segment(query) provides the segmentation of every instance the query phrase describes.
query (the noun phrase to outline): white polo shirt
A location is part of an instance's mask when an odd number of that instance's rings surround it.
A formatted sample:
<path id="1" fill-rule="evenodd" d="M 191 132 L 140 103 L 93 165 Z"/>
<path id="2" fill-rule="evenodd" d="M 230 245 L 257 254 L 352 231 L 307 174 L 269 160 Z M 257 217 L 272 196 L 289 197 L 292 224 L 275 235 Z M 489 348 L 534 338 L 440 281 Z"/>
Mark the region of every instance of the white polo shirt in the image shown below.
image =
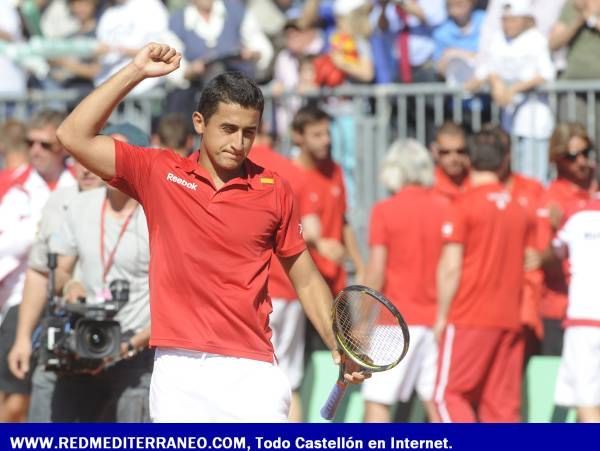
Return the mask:
<path id="1" fill-rule="evenodd" d="M 571 272 L 571 279 L 569 287 L 569 301 L 567 313 L 566 325 L 600 325 L 600 195 L 596 194 L 593 200 L 583 209 L 577 212 L 570 217 L 558 233 L 553 244 L 556 249 L 568 249 Z"/>
<path id="2" fill-rule="evenodd" d="M 34 240 L 37 228 L 44 206 L 48 200 L 51 190 L 39 174 L 34 169 L 22 185 L 11 188 L 2 199 L 0 203 L 0 318 L 11 307 L 21 302 L 28 252 Z M 59 178 L 56 188 L 68 187 L 76 185 L 76 180 L 69 171 L 65 169 Z"/>

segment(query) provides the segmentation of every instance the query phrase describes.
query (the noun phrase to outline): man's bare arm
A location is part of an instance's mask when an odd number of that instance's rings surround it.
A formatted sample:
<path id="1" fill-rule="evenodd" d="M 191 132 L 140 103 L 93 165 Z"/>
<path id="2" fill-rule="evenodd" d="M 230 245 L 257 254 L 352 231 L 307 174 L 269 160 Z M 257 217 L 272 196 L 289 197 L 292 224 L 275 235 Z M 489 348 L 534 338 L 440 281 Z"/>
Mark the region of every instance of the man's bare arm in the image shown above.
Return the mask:
<path id="1" fill-rule="evenodd" d="M 342 356 L 338 352 L 332 328 L 332 310 L 333 300 L 329 288 L 315 266 L 309 253 L 306 249 L 301 254 L 287 258 L 279 258 L 297 293 L 305 313 L 327 346 L 332 350 L 335 363 L 339 364 L 342 360 Z M 346 372 L 344 376 L 345 380 L 350 383 L 359 383 L 369 376 L 359 371 L 359 367 L 350 363 L 346 363 Z"/>
<path id="2" fill-rule="evenodd" d="M 79 104 L 60 126 L 57 131 L 57 137 L 70 154 L 90 170 L 105 179 L 111 179 L 115 174 L 115 159 L 114 146 L 112 138 L 98 135 L 114 109 L 125 96 L 144 79 L 166 75 L 179 67 L 181 55 L 171 48 L 165 45 L 152 43 L 145 46 L 130 63 L 93 91 L 83 100 Z"/>
<path id="3" fill-rule="evenodd" d="M 462 271 L 463 253 L 463 244 L 449 243 L 444 246 L 437 269 L 437 289 L 438 309 L 435 327 L 436 338 L 439 338 L 442 331 L 446 325 L 448 316 L 452 301 L 458 290 Z"/>
<path id="4" fill-rule="evenodd" d="M 387 248 L 382 245 L 376 245 L 371 247 L 368 263 L 364 279 L 364 284 L 369 287 L 377 291 L 382 291 L 385 281 L 385 269 L 387 261 Z"/>
<path id="5" fill-rule="evenodd" d="M 31 338 L 35 328 L 43 312 L 46 305 L 47 284 L 48 280 L 46 275 L 30 268 L 26 272 L 23 293 L 23 298 L 19 308 L 18 321 L 15 342 L 7 358 L 10 371 L 19 379 L 23 379 L 30 370 L 30 362 L 32 351 L 32 343 Z"/>

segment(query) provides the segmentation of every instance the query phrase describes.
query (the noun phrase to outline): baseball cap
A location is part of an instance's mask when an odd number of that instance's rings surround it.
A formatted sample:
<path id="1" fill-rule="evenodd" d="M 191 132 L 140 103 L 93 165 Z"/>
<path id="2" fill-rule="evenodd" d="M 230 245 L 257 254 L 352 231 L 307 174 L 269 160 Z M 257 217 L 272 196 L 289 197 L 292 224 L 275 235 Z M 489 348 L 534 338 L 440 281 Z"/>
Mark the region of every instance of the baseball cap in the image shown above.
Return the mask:
<path id="1" fill-rule="evenodd" d="M 333 11 L 336 16 L 342 16 L 347 14 L 367 4 L 367 0 L 334 0 Z"/>
<path id="2" fill-rule="evenodd" d="M 502 16 L 516 16 L 520 17 L 527 16 L 533 17 L 534 16 L 532 3 L 531 0 L 504 0 L 502 4 Z"/>
<path id="3" fill-rule="evenodd" d="M 103 129 L 101 133 L 104 135 L 110 135 L 119 134 L 125 136 L 127 139 L 128 143 L 137 146 L 146 147 L 150 145 L 150 141 L 149 137 L 146 133 L 136 126 L 128 122 L 123 122 L 125 123 L 113 124 L 108 126 Z"/>

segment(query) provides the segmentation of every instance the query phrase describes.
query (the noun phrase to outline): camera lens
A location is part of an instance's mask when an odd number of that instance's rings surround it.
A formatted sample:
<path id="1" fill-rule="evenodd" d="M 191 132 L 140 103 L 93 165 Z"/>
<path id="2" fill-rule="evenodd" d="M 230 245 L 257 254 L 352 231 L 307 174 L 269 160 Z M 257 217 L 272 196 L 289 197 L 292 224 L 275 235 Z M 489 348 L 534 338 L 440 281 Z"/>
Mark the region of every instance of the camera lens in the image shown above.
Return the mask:
<path id="1" fill-rule="evenodd" d="M 94 322 L 90 321 L 82 324 L 78 334 L 81 340 L 79 349 L 81 354 L 88 358 L 103 358 L 113 354 L 116 348 L 118 350 L 119 339 L 117 332 L 112 325 L 102 322 Z"/>

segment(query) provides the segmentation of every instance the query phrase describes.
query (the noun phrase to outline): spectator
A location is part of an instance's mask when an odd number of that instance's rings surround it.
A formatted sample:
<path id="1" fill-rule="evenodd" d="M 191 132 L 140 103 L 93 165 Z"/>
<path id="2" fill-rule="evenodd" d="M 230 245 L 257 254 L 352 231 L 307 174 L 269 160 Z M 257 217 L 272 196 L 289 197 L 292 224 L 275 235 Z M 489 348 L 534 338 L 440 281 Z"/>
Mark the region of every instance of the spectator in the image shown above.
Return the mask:
<path id="1" fill-rule="evenodd" d="M 5 94 L 20 95 L 24 95 L 26 91 L 26 76 L 24 70 L 2 53 L 0 55 L 0 74 L 3 74 L 0 78 L 0 93 Z M 23 38 L 21 31 L 21 24 L 17 8 L 11 0 L 0 0 L 0 43 L 9 42 L 20 42 Z"/>
<path id="2" fill-rule="evenodd" d="M 170 149 L 184 158 L 188 156 L 193 145 L 193 137 L 187 121 L 182 114 L 174 113 L 170 113 L 162 117 L 159 122 L 156 134 L 156 143 L 158 147 Z"/>
<path id="3" fill-rule="evenodd" d="M 565 71 L 561 74 L 561 78 L 570 80 L 579 79 L 600 79 L 600 62 L 589 56 L 600 52 L 600 0 L 566 0 L 557 23 L 552 29 L 549 42 L 552 50 L 557 50 L 563 47 L 567 47 L 567 65 Z"/>
<path id="4" fill-rule="evenodd" d="M 382 82 L 394 81 L 411 82 L 428 82 L 435 81 L 437 77 L 433 63 L 433 57 L 435 45 L 432 35 L 434 28 L 446 20 L 446 10 L 444 0 L 408 0 L 401 2 L 394 2 L 383 0 L 375 5 L 371 14 L 371 22 L 379 42 L 375 44 L 375 48 L 380 50 L 376 54 L 381 56 L 376 61 L 383 61 L 389 72 L 391 60 L 396 61 L 396 77 L 388 80 L 389 75 L 383 78 Z"/>
<path id="5" fill-rule="evenodd" d="M 558 373 L 555 391 L 555 401 L 557 405 L 576 408 L 578 420 L 585 423 L 600 423 L 600 355 L 598 351 L 600 344 L 600 306 L 597 300 L 597 283 L 599 275 L 597 261 L 600 250 L 600 195 L 595 194 L 592 200 L 582 209 L 572 214 L 558 232 L 553 244 L 555 253 L 560 257 L 569 257 L 572 278 L 570 282 L 568 308 L 564 324 L 566 328 L 561 362 Z"/>
<path id="6" fill-rule="evenodd" d="M 27 128 L 24 123 L 15 119 L 11 119 L 0 125 L 0 163 L 0 201 L 8 189 L 14 184 L 19 184 L 18 179 L 26 170 L 29 162 L 27 140 Z"/>
<path id="7" fill-rule="evenodd" d="M 335 0 L 333 7 L 335 18 L 335 27 L 329 36 L 327 44 L 327 55 L 322 56 L 327 60 L 317 62 L 317 83 L 321 85 L 334 86 L 339 84 L 346 80 L 350 81 L 367 83 L 372 81 L 374 76 L 374 70 L 370 45 L 366 38 L 369 33 L 369 27 L 365 17 L 368 6 L 366 0 Z M 333 68 L 323 62 L 328 60 L 332 62 Z"/>
<path id="8" fill-rule="evenodd" d="M 558 21 L 552 30 L 550 37 L 550 46 L 554 51 L 566 47 L 566 67 L 559 77 L 565 80 L 595 80 L 600 78 L 600 60 L 591 56 L 600 53 L 600 0 L 566 0 Z M 565 120 L 587 123 L 589 116 L 590 106 L 595 112 L 596 124 L 591 126 L 595 128 L 596 136 L 600 136 L 600 128 L 598 124 L 600 116 L 600 99 L 596 96 L 594 106 L 588 105 L 585 94 L 575 97 L 575 104 L 571 105 L 570 98 L 561 98 L 559 105 L 560 117 Z"/>
<path id="9" fill-rule="evenodd" d="M 466 132 L 461 126 L 448 120 L 437 129 L 435 139 L 431 146 L 433 158 L 436 164 L 434 188 L 450 202 L 454 200 L 469 184 L 468 178 L 470 163 L 467 148 Z"/>
<path id="10" fill-rule="evenodd" d="M 260 28 L 256 19 L 246 8 L 245 4 L 239 0 L 190 0 L 184 8 L 172 14 L 169 21 L 169 27 L 182 43 L 184 60 L 184 77 L 192 84 L 191 88 L 177 91 L 170 96 L 168 110 L 173 111 L 182 111 L 186 117 L 190 117 L 197 103 L 194 93 L 202 86 L 203 82 L 224 71 L 236 70 L 254 78 L 259 73 L 267 69 L 273 57 L 273 47 Z"/>
<path id="11" fill-rule="evenodd" d="M 174 41 L 168 31 L 168 12 L 161 0 L 114 0 L 113 4 L 104 11 L 98 23 L 97 32 L 97 39 L 108 48 L 108 52 L 100 57 L 101 71 L 95 78 L 95 86 L 99 85 L 115 73 L 127 63 L 133 55 L 146 44 L 153 41 Z M 146 92 L 159 84 L 159 79 L 150 79 L 139 85 L 133 93 L 139 93 Z"/>
<path id="12" fill-rule="evenodd" d="M 272 88 L 275 96 L 287 91 L 297 91 L 301 94 L 317 87 L 314 60 L 314 56 L 320 53 L 324 45 L 323 38 L 316 28 L 301 29 L 297 21 L 288 21 L 284 28 L 284 40 L 285 46 L 278 54 L 275 60 Z M 300 106 L 301 99 L 294 97 L 287 97 L 278 102 L 276 113 L 276 131 L 279 136 L 283 136 L 289 132 L 289 126 L 293 116 Z"/>
<path id="13" fill-rule="evenodd" d="M 79 92 L 81 97 L 85 95 L 94 88 L 93 79 L 99 75 L 101 68 L 97 58 L 93 57 L 88 58 L 64 57 L 48 60 L 51 67 L 48 80 L 45 80 L 44 85 L 46 89 L 75 89 Z M 97 17 L 99 0 L 69 0 L 68 4 L 71 14 L 76 18 L 80 28 L 68 36 L 72 38 L 82 37 L 95 38 L 96 34 Z"/>
<path id="14" fill-rule="evenodd" d="M 503 109 L 502 122 L 503 128 L 518 137 L 515 160 L 517 169 L 524 174 L 535 178 L 544 183 L 548 180 L 547 141 L 552 131 L 554 121 L 552 113 L 544 97 L 531 91 L 537 87 L 554 79 L 555 73 L 549 52 L 546 38 L 535 28 L 531 0 L 505 0 L 503 4 L 502 33 L 497 33 L 490 42 L 492 51 L 487 52 L 487 58 L 477 66 L 475 76 L 467 85 L 467 90 L 476 91 L 485 83 L 489 83 L 493 100 Z"/>
<path id="15" fill-rule="evenodd" d="M 0 201 L 0 321 L 2 321 L 0 328 L 0 410 L 3 421 L 23 421 L 26 415 L 28 400 L 28 383 L 16 379 L 8 369 L 7 355 L 14 342 L 18 317 L 18 306 L 22 299 L 28 251 L 34 239 L 38 222 L 43 208 L 51 192 L 58 187 L 67 187 L 75 184 L 75 179 L 64 164 L 64 150 L 56 138 L 56 129 L 64 117 L 62 113 L 46 110 L 37 114 L 31 121 L 26 137 L 30 147 L 31 164 L 19 178 L 19 184 L 11 187 Z"/>
<path id="16" fill-rule="evenodd" d="M 523 284 L 523 271 L 525 248 L 531 246 L 533 219 L 523 207 L 513 200 L 498 178 L 509 166 L 509 158 L 505 148 L 494 133 L 480 132 L 468 143 L 472 168 L 471 177 L 472 188 L 461 196 L 452 207 L 442 228 L 444 242 L 437 275 L 438 311 L 434 331 L 441 340 L 435 402 L 443 422 L 519 422 L 520 416 L 523 345 L 520 317 L 520 295 Z"/>
<path id="17" fill-rule="evenodd" d="M 362 395 L 365 400 L 365 422 L 390 422 L 390 407 L 398 401 L 408 402 L 415 388 L 424 405 L 430 421 L 438 421 L 433 399 L 437 362 L 437 346 L 432 329 L 435 318 L 436 304 L 435 275 L 442 244 L 440 233 L 443 219 L 444 201 L 431 190 L 434 178 L 434 165 L 428 150 L 413 139 L 393 143 L 384 161 L 380 179 L 392 196 L 376 204 L 371 212 L 370 253 L 365 280 L 365 285 L 380 291 L 398 307 L 409 326 L 411 345 L 405 359 L 392 370 L 376 374 L 363 385 Z"/>
<path id="18" fill-rule="evenodd" d="M 542 206 L 546 208 L 544 225 L 540 230 L 540 242 L 544 249 L 548 249 L 552 240 L 562 224 L 565 213 L 584 206 L 589 200 L 589 192 L 593 176 L 592 163 L 590 157 L 592 150 L 592 142 L 584 127 L 578 123 L 558 123 L 550 139 L 550 157 L 557 169 L 557 179 L 550 183 L 542 199 Z M 559 260 L 550 252 L 546 252 L 543 257 L 544 285 L 542 299 L 542 316 L 544 327 L 544 339 L 542 345 L 542 353 L 546 355 L 561 355 L 563 338 L 562 320 L 564 320 L 567 304 L 568 280 L 568 264 Z"/>
<path id="19" fill-rule="evenodd" d="M 433 31 L 433 36 L 436 46 L 433 58 L 436 63 L 436 70 L 449 82 L 456 81 L 462 84 L 470 79 L 474 71 L 476 57 L 479 47 L 479 41 L 482 24 L 485 17 L 485 12 L 475 9 L 475 0 L 447 0 L 448 19 Z"/>
<path id="20" fill-rule="evenodd" d="M 30 389 L 26 393 L 33 393 L 29 407 L 27 420 L 31 422 L 50 421 L 49 414 L 55 380 L 55 374 L 47 371 L 40 366 L 35 366 L 36 361 L 32 359 L 32 338 L 34 330 L 40 319 L 47 301 L 48 269 L 47 264 L 49 249 L 49 242 L 52 235 L 57 232 L 65 218 L 65 213 L 71 200 L 76 196 L 78 192 L 96 188 L 102 184 L 101 179 L 90 172 L 79 164 L 75 163 L 74 172 L 79 186 L 72 186 L 59 189 L 52 193 L 43 209 L 36 236 L 29 255 L 25 277 L 22 300 L 18 310 L 18 321 L 15 337 L 15 342 L 8 355 L 8 366 L 12 374 Z"/>

